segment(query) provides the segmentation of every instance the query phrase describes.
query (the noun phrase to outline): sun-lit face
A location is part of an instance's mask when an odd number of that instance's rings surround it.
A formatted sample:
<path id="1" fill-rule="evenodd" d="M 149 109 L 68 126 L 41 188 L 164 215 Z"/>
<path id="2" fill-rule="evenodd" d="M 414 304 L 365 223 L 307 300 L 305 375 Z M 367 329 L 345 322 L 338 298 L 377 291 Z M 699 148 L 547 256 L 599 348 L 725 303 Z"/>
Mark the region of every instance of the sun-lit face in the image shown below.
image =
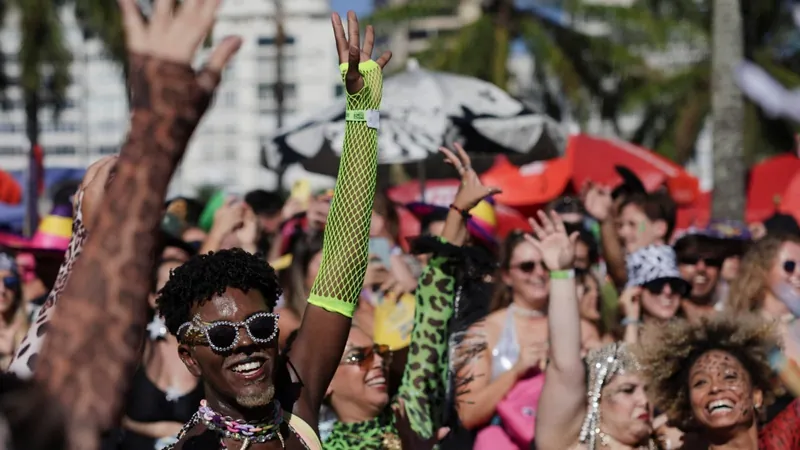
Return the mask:
<path id="1" fill-rule="evenodd" d="M 601 430 L 620 443 L 634 447 L 646 442 L 652 431 L 651 421 L 652 411 L 646 393 L 646 386 L 642 377 L 637 374 L 621 373 L 613 377 L 602 389 L 600 404 Z"/>
<path id="2" fill-rule="evenodd" d="M 680 255 L 678 267 L 682 278 L 691 284 L 690 299 L 699 300 L 705 300 L 713 295 L 720 277 L 720 273 L 724 260 L 719 258 L 697 256 L 695 255 Z"/>
<path id="3" fill-rule="evenodd" d="M 658 223 L 651 221 L 640 207 L 634 204 L 627 204 L 622 208 L 618 219 L 617 230 L 620 238 L 627 253 L 632 253 L 642 248 L 652 245 L 662 243 L 663 238 L 660 234 Z"/>
<path id="4" fill-rule="evenodd" d="M 331 403 L 334 409 L 340 413 L 344 409 L 355 410 L 370 417 L 377 417 L 389 402 L 387 372 L 387 360 L 375 349 L 373 340 L 360 329 L 353 327 L 350 332 L 341 362 L 336 371 L 329 388 Z"/>
<path id="5" fill-rule="evenodd" d="M 515 298 L 526 303 L 530 307 L 539 309 L 546 303 L 549 293 L 549 278 L 547 269 L 544 265 L 541 253 L 531 244 L 526 241 L 520 241 L 514 249 L 511 256 L 508 270 L 504 274 L 504 282 L 510 286 Z"/>
<path id="6" fill-rule="evenodd" d="M 278 352 L 278 339 L 277 335 L 270 342 L 261 344 L 254 342 L 244 327 L 239 327 L 239 341 L 231 351 L 217 352 L 207 345 L 194 345 L 180 344 L 179 351 L 182 359 L 192 374 L 203 379 L 206 387 L 206 395 L 228 404 L 246 408 L 257 408 L 265 406 L 271 402 L 275 392 L 273 381 L 276 373 Z M 270 312 L 261 293 L 254 289 L 246 293 L 239 289 L 229 288 L 222 294 L 198 306 L 194 306 L 191 312 L 192 318 L 197 314 L 204 323 L 213 323 L 218 321 L 241 322 L 260 312 Z"/>
<path id="7" fill-rule="evenodd" d="M 673 287 L 670 283 L 663 283 L 653 283 L 653 286 L 645 286 L 641 295 L 643 311 L 651 317 L 661 320 L 668 320 L 674 318 L 680 307 L 681 295 Z"/>
<path id="8" fill-rule="evenodd" d="M 755 408 L 762 405 L 762 392 L 753 387 L 750 375 L 738 359 L 729 353 L 717 350 L 713 350 L 704 354 L 694 362 L 690 370 L 688 384 L 692 413 L 697 424 L 711 432 L 732 431 L 738 428 L 748 428 L 756 422 Z"/>
<path id="9" fill-rule="evenodd" d="M 771 287 L 785 286 L 789 288 L 795 296 L 800 296 L 800 245 L 793 242 L 784 242 L 781 246 L 773 266 L 769 272 L 769 283 Z"/>

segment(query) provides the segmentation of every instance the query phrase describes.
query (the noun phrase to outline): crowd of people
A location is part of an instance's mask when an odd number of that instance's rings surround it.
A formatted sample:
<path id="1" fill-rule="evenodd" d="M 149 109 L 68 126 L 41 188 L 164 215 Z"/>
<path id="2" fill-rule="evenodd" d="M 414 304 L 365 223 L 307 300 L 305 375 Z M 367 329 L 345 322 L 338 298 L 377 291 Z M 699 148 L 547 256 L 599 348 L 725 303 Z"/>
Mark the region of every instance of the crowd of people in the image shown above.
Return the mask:
<path id="1" fill-rule="evenodd" d="M 649 193 L 630 173 L 618 187 L 589 184 L 578 195 L 563 195 L 530 218 L 530 229 L 499 236 L 491 220 L 497 188 L 483 185 L 461 146 L 440 151 L 462 182 L 449 207 L 409 205 L 421 223 L 421 235 L 405 242 L 401 235 L 397 207 L 377 185 L 377 139 L 383 70 L 391 53 L 372 59 L 374 31 L 368 26 L 362 44 L 356 15 L 349 12 L 347 30 L 337 14 L 331 18 L 347 96 L 345 141 L 335 190 L 288 198 L 258 189 L 240 198 L 220 193 L 205 203 L 182 197 L 163 202 L 170 178 L 241 40 L 226 37 L 212 53 L 206 66 L 196 73 L 189 65 L 212 25 L 220 0 L 156 1 L 152 17 L 144 22 L 134 0 L 120 0 L 130 58 L 131 129 L 119 155 L 102 159 L 89 168 L 78 191 L 63 206 L 73 207 L 72 236 L 60 259 L 12 246 L 0 249 L 0 448 L 20 450 L 291 449 L 643 449 L 800 449 L 800 372 L 797 368 L 800 303 L 800 228 L 793 217 L 781 215 L 751 226 L 728 221 L 676 231 L 676 206 L 666 187 Z"/>

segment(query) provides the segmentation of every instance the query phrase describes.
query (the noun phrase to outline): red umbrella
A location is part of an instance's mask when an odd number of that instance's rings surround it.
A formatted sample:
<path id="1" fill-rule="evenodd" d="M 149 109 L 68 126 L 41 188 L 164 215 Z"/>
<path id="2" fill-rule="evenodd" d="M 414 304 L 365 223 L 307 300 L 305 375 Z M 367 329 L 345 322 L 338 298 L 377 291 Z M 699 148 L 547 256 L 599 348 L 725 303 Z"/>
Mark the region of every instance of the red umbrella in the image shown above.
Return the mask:
<path id="1" fill-rule="evenodd" d="M 789 184 L 781 197 L 781 202 L 778 208 L 779 212 L 793 216 L 800 224 L 800 171 L 798 171 Z"/>
<path id="2" fill-rule="evenodd" d="M 614 166 L 623 166 L 633 171 L 642 182 L 647 190 L 651 191 L 666 183 L 672 197 L 680 204 L 689 204 L 699 195 L 699 181 L 679 165 L 652 151 L 621 140 L 599 138 L 583 134 L 570 136 L 566 151 L 573 161 L 572 170 L 572 181 L 575 189 L 579 190 L 589 181 L 610 186 L 615 186 L 622 182 Z"/>
<path id="3" fill-rule="evenodd" d="M 0 203 L 4 203 L 12 205 L 18 205 L 22 200 L 23 190 L 17 181 L 7 172 L 0 170 Z"/>
<path id="4" fill-rule="evenodd" d="M 694 201 L 687 205 L 680 205 L 677 211 L 676 224 L 676 230 L 684 230 L 690 227 L 704 227 L 709 224 L 711 217 L 711 208 L 712 194 L 709 190 L 700 193 Z"/>
<path id="5" fill-rule="evenodd" d="M 509 162 L 505 155 L 497 156 L 495 163 L 488 171 L 481 175 L 481 179 L 484 185 L 499 187 L 504 191 L 494 197 L 497 201 L 509 206 L 518 207 L 546 204 L 561 195 L 569 181 L 571 170 L 571 161 L 568 156 L 517 166 Z"/>
<path id="6" fill-rule="evenodd" d="M 766 159 L 752 168 L 750 175 L 745 218 L 748 223 L 764 221 L 775 213 L 776 198 L 784 194 L 788 186 L 800 169 L 800 159 L 796 155 L 788 153 Z"/>

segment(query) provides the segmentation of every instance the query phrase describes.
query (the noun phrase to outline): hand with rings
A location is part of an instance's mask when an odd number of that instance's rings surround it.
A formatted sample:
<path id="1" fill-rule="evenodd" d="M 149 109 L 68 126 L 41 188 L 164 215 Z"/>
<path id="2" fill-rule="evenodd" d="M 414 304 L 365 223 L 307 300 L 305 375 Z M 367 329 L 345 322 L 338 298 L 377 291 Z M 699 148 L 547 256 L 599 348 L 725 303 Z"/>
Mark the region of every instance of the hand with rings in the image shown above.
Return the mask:
<path id="1" fill-rule="evenodd" d="M 460 144 L 454 144 L 456 153 L 444 147 L 438 149 L 445 155 L 445 162 L 455 167 L 461 177 L 461 184 L 455 198 L 453 205 L 462 211 L 468 211 L 475 207 L 479 202 L 485 198 L 502 192 L 501 188 L 489 186 L 484 186 L 477 174 L 471 166 L 471 160 L 463 148 Z"/>

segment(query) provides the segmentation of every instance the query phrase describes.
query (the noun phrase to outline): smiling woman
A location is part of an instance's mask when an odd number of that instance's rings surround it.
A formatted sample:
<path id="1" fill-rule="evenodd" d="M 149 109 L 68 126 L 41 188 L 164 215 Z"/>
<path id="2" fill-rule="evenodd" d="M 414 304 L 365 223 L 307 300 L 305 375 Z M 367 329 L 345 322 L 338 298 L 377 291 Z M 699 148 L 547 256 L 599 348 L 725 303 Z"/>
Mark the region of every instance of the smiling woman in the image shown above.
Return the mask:
<path id="1" fill-rule="evenodd" d="M 731 448 L 760 450 L 800 448 L 800 433 L 796 426 L 800 413 L 800 404 L 796 401 L 774 419 L 759 430 L 758 425 L 767 405 L 774 399 L 775 389 L 774 378 L 768 360 L 770 354 L 779 344 L 772 326 L 756 315 L 740 314 L 736 316 L 725 315 L 702 319 L 698 324 L 682 320 L 644 329 L 640 359 L 651 384 L 656 405 L 666 413 L 671 423 L 685 432 L 696 432 L 706 446 L 713 444 L 715 449 Z"/>

